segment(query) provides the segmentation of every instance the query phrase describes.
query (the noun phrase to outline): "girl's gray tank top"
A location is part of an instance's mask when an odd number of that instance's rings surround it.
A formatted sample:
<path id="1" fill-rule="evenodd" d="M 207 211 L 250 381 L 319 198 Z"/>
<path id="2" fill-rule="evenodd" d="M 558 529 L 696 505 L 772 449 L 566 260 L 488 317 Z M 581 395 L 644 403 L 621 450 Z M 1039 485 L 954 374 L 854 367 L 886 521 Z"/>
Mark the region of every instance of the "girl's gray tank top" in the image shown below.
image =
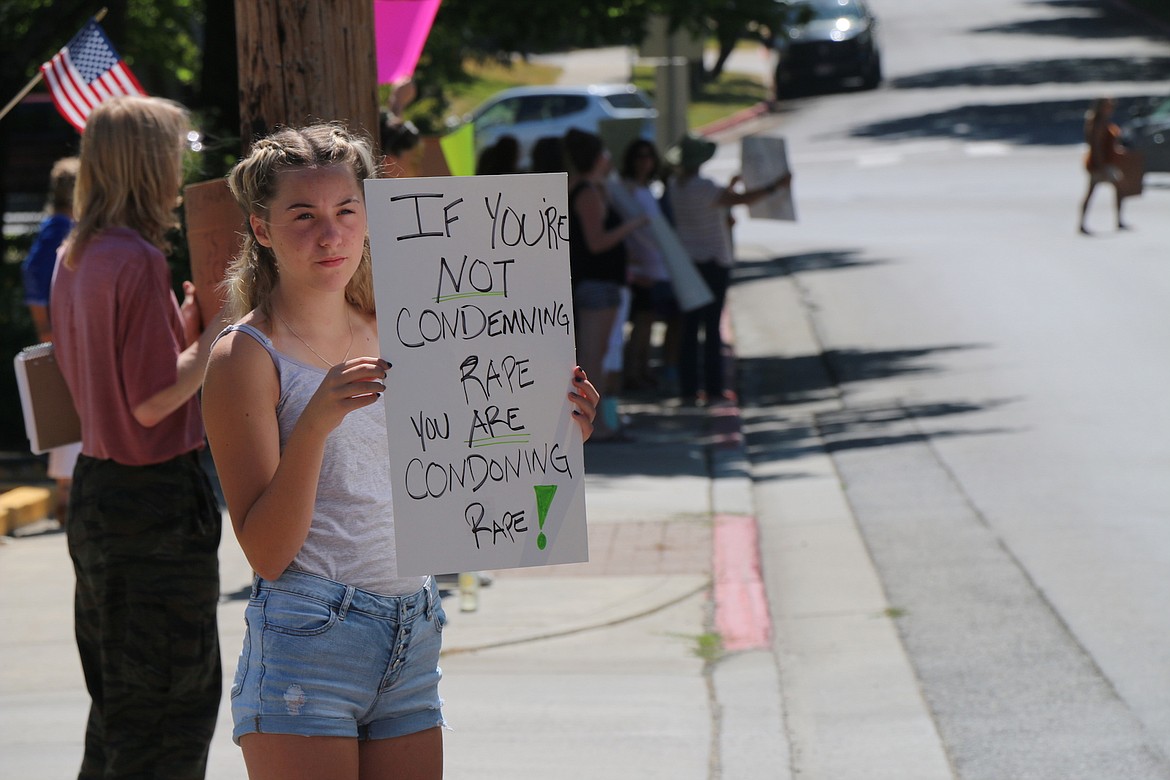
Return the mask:
<path id="1" fill-rule="evenodd" d="M 413 594 L 425 585 L 427 577 L 398 578 L 385 411 L 385 397 L 373 404 L 347 414 L 340 425 L 327 436 L 310 529 L 306 541 L 289 567 L 383 595 L 395 596 Z M 234 331 L 248 334 L 268 351 L 278 371 L 280 388 L 277 412 L 282 453 L 299 417 L 325 377 L 327 371 L 305 364 L 276 350 L 267 335 L 249 324 L 237 324 L 225 329 L 224 334 Z"/>

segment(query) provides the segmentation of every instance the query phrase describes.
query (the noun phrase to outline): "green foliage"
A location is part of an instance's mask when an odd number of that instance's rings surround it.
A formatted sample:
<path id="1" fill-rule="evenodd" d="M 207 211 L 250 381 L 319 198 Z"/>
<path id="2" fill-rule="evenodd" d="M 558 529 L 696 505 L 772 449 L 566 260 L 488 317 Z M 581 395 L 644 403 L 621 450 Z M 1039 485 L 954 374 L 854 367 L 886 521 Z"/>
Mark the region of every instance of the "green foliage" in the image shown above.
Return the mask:
<path id="1" fill-rule="evenodd" d="M 143 85 L 153 94 L 173 96 L 186 102 L 190 100 L 201 66 L 201 32 L 203 25 L 203 3 L 199 0 L 128 0 L 125 4 L 125 15 L 122 28 L 123 36 L 115 44 Z"/>
<path id="2" fill-rule="evenodd" d="M 707 663 L 712 663 L 719 660 L 723 655 L 723 643 L 722 636 L 716 632 L 708 632 L 693 637 L 695 643 L 694 654 Z"/>
<path id="3" fill-rule="evenodd" d="M 768 99 L 769 95 L 766 86 L 757 80 L 739 73 L 723 73 L 711 80 L 703 83 L 697 93 L 692 95 L 687 112 L 687 127 L 697 128 Z M 652 67 L 639 65 L 634 67 L 633 82 L 653 97 L 655 91 L 655 72 Z"/>
<path id="4" fill-rule="evenodd" d="M 197 37 L 202 26 L 204 0 L 107 0 L 108 13 L 101 23 L 114 45 L 149 92 L 181 99 L 189 95 L 200 68 L 200 41 Z M 19 85 L 36 74 L 38 67 L 64 45 L 99 8 L 100 4 L 78 0 L 3 0 L 0 8 L 0 83 Z"/>

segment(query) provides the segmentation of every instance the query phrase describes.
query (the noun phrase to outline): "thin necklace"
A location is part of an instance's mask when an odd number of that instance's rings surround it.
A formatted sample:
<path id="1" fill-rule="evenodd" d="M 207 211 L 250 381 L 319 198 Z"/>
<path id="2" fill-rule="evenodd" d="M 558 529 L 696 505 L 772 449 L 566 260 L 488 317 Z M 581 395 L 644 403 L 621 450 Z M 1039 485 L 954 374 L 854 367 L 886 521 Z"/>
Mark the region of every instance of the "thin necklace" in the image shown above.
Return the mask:
<path id="1" fill-rule="evenodd" d="M 284 325 L 289 332 L 303 344 L 319 359 L 323 362 L 328 369 L 335 365 L 319 353 L 304 339 L 292 328 L 278 311 L 276 315 Z M 347 361 L 350 355 L 354 338 L 352 326 L 352 321 L 347 310 L 346 317 L 349 330 L 349 343 L 345 354 L 341 362 Z"/>

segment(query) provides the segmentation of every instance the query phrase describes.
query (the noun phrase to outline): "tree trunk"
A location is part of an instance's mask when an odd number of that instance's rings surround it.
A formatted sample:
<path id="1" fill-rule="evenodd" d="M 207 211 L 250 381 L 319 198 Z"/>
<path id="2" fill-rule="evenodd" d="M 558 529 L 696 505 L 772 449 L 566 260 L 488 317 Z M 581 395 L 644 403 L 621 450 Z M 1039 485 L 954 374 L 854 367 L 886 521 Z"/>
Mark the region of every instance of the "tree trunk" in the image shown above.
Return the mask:
<path id="1" fill-rule="evenodd" d="M 235 0 L 239 70 L 241 139 L 246 151 L 252 140 L 281 125 L 297 126 L 319 120 L 344 122 L 351 130 L 367 132 L 376 145 L 378 141 L 378 111 L 372 1 L 368 0 Z"/>
<path id="2" fill-rule="evenodd" d="M 739 38 L 737 35 L 735 38 L 728 39 L 720 37 L 718 41 L 719 45 L 718 55 L 710 70 L 704 74 L 707 82 L 713 82 L 719 79 L 723 72 L 726 62 L 734 50 Z"/>

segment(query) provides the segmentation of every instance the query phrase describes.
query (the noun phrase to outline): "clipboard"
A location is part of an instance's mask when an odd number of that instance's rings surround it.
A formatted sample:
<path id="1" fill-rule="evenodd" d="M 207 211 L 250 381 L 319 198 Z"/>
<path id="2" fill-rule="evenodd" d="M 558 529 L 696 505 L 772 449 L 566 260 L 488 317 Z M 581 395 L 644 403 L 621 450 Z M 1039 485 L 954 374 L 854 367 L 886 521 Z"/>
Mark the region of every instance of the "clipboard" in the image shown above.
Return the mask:
<path id="1" fill-rule="evenodd" d="M 25 348 L 14 357 L 14 365 L 26 433 L 32 452 L 40 454 L 56 447 L 77 442 L 81 440 L 81 424 L 69 390 L 56 359 L 53 344 L 47 342 Z"/>

